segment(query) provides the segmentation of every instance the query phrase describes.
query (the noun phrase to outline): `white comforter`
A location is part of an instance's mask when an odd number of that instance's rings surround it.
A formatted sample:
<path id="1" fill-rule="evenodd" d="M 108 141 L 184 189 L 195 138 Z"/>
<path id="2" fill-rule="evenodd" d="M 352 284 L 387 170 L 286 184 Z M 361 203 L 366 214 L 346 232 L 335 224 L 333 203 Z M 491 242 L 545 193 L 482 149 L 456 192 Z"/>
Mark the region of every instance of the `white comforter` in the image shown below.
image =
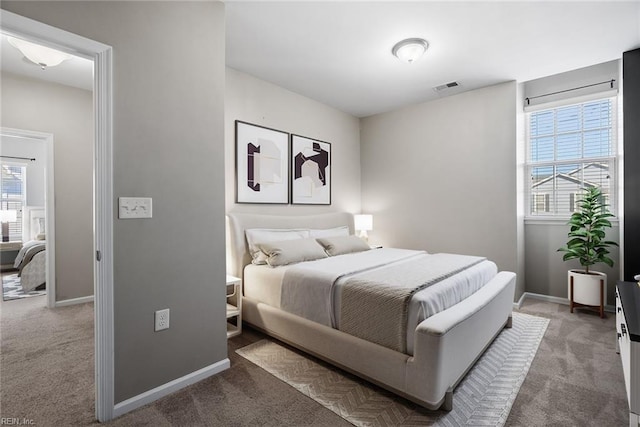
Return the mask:
<path id="1" fill-rule="evenodd" d="M 390 248 L 379 249 L 297 264 L 286 268 L 282 282 L 280 308 L 289 312 L 330 327 L 339 328 L 341 307 L 341 287 L 345 285 L 347 279 L 391 265 L 396 265 L 426 254 L 425 252 Z M 434 314 L 453 306 L 479 289 L 497 274 L 497 266 L 492 261 L 484 261 L 476 265 L 441 281 L 416 293 L 411 300 L 409 307 L 407 331 L 407 352 L 412 355 L 415 328 L 421 321 Z"/>

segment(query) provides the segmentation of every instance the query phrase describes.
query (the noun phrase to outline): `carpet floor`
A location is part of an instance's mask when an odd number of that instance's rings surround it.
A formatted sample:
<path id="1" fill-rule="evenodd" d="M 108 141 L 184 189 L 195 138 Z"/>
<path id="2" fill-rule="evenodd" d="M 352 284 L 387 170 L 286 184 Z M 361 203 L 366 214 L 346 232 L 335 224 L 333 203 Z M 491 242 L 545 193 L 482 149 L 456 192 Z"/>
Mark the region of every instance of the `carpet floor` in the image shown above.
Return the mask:
<path id="1" fill-rule="evenodd" d="M 27 298 L 0 304 L 0 417 L 15 417 L 32 420 L 34 426 L 74 426 L 101 425 L 94 421 L 93 344 L 93 308 L 91 303 L 49 310 L 41 298 Z M 628 413 L 621 362 L 615 351 L 615 316 L 609 314 L 605 320 L 585 310 L 570 314 L 567 306 L 527 299 L 520 312 L 550 318 L 547 330 L 506 422 L 506 426 L 628 426 Z M 111 426 L 351 426 L 347 421 L 234 352 L 238 349 L 269 337 L 245 327 L 241 335 L 230 340 L 227 346 L 232 368 L 105 424 Z"/>

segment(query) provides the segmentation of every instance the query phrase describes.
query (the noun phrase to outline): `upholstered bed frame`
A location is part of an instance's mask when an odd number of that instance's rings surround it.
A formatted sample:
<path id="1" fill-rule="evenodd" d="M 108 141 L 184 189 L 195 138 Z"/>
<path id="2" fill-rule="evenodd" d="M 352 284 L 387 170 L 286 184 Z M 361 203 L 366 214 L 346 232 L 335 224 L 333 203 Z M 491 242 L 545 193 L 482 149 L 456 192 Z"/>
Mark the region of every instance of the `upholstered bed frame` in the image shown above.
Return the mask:
<path id="1" fill-rule="evenodd" d="M 515 274 L 510 272 L 500 272 L 482 288 L 471 296 L 451 308 L 430 317 L 419 324 L 416 330 L 413 356 L 395 351 L 305 319 L 249 298 L 243 297 L 243 318 L 246 323 L 276 338 L 419 404 L 429 409 L 451 409 L 453 389 L 506 324 L 510 327 L 515 287 Z M 347 213 L 334 213 L 305 216 L 278 216 L 233 213 L 228 215 L 228 271 L 242 278 L 243 269 L 251 260 L 247 248 L 244 230 L 252 228 L 331 228 L 347 224 L 353 233 L 353 216 Z"/>

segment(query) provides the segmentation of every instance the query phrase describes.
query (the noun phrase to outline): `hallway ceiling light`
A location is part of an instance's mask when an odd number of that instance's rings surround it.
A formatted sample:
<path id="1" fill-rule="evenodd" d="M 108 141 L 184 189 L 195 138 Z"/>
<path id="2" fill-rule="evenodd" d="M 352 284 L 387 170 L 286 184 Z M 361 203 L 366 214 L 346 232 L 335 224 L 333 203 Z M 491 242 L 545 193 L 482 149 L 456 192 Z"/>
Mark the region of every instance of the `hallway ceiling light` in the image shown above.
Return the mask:
<path id="1" fill-rule="evenodd" d="M 30 61 L 40 66 L 43 70 L 47 67 L 57 66 L 64 61 L 72 58 L 72 55 L 50 48 L 23 40 L 12 37 L 8 37 L 9 43 L 16 48 Z"/>
<path id="2" fill-rule="evenodd" d="M 393 47 L 392 52 L 394 56 L 401 60 L 411 64 L 425 53 L 429 46 L 428 42 L 426 40 L 419 38 L 409 38 L 399 42 Z"/>

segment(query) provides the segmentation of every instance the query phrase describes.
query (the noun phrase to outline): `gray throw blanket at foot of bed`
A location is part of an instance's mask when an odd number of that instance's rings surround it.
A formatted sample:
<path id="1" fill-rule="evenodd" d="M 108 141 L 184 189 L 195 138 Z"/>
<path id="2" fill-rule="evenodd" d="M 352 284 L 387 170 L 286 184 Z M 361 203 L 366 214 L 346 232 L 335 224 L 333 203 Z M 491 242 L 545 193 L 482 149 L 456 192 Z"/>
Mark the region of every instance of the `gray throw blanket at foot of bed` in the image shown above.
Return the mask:
<path id="1" fill-rule="evenodd" d="M 401 352 L 407 353 L 407 321 L 409 301 L 415 293 L 471 267 L 485 260 L 485 258 L 451 254 L 435 254 L 416 257 L 408 261 L 361 274 L 356 277 L 348 279 L 342 291 L 341 318 L 339 329 L 347 333 Z"/>

